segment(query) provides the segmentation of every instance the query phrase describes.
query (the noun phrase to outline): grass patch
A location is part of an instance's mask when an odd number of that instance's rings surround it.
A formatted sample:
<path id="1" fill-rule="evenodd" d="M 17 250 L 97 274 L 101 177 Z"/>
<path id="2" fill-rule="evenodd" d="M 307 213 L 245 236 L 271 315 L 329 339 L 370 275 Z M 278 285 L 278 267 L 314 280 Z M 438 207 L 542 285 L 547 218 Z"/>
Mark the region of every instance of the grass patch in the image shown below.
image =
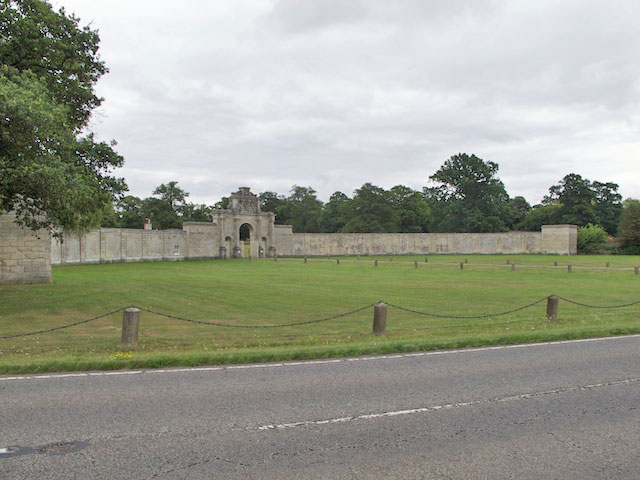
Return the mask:
<path id="1" fill-rule="evenodd" d="M 504 312 L 553 294 L 588 304 L 615 305 L 640 300 L 640 278 L 632 269 L 640 257 L 603 256 L 491 255 L 442 256 L 422 257 L 372 257 L 329 259 L 303 259 L 223 260 L 107 264 L 53 267 L 52 285 L 0 286 L 0 336 L 46 329 L 87 319 L 129 305 L 197 320 L 249 326 L 302 322 L 337 315 L 382 300 L 410 309 L 446 315 L 468 316 Z M 372 309 L 325 322 L 271 329 L 215 327 L 181 321 L 142 312 L 139 345 L 131 357 L 119 355 L 122 313 L 51 333 L 0 340 L 0 373 L 179 366 L 333 357 L 589 337 L 640 332 L 640 305 L 618 309 L 589 309 L 561 301 L 558 322 L 546 322 L 544 301 L 533 307 L 503 316 L 475 319 L 432 318 L 390 308 L 385 336 L 377 337 L 371 335 Z M 518 266 L 514 272 L 506 263 L 507 259 Z M 566 264 L 574 265 L 573 273 L 567 273 Z M 467 259 L 463 269 L 458 266 Z"/>

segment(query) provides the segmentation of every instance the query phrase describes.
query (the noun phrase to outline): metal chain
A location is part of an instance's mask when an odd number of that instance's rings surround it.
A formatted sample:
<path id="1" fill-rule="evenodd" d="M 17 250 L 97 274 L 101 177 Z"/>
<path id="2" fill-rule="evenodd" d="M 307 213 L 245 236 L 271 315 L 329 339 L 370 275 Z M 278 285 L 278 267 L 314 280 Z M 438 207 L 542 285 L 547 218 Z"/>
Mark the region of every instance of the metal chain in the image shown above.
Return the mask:
<path id="1" fill-rule="evenodd" d="M 34 335 L 51 332 L 68 328 L 100 319 L 119 312 L 129 307 L 124 307 L 117 310 L 112 311 L 95 317 L 70 324 L 52 328 L 20 334 L 5 336 L 0 337 L 0 339 L 8 339 L 27 336 Z"/>
<path id="2" fill-rule="evenodd" d="M 609 309 L 622 308 L 640 304 L 640 301 L 637 301 L 625 304 L 620 305 L 608 306 L 604 306 L 592 305 L 578 302 L 564 298 L 565 297 L 558 296 L 558 298 L 569 303 L 584 307 L 600 309 Z"/>
<path id="3" fill-rule="evenodd" d="M 354 314 L 372 307 L 375 303 L 348 312 L 328 317 L 306 321 L 283 324 L 257 325 L 245 325 L 229 324 L 220 322 L 204 321 L 191 319 L 162 313 L 139 307 L 135 307 L 146 312 L 164 317 L 178 320 L 188 322 L 214 326 L 234 328 L 274 328 L 295 326 L 311 324 L 332 320 Z"/>
<path id="4" fill-rule="evenodd" d="M 446 315 L 424 312 L 419 311 L 406 308 L 402 307 L 389 303 L 387 303 L 388 306 L 412 313 L 420 315 L 441 318 L 468 319 L 476 319 L 494 317 L 506 315 L 512 313 L 529 308 L 546 300 L 547 300 L 548 296 L 538 300 L 531 303 L 518 308 L 507 311 L 496 313 L 470 316 L 466 316 Z"/>
<path id="5" fill-rule="evenodd" d="M 140 307 L 133 306 L 125 307 L 88 319 L 53 328 L 19 334 L 4 336 L 0 336 L 0 340 L 22 337 L 52 332 L 91 322 L 117 313 L 131 307 L 136 308 L 149 313 L 181 321 L 213 326 L 233 328 L 275 328 L 305 325 L 323 322 L 348 316 L 363 311 L 376 305 L 376 302 L 351 311 L 323 318 L 305 321 L 282 324 L 256 325 L 241 325 L 210 321 L 197 320 L 163 313 Z M 526 305 L 510 310 L 502 312 L 478 315 L 472 315 L 466 316 L 439 314 L 415 310 L 399 306 L 391 303 L 385 302 L 390 307 L 418 315 L 427 316 L 436 318 L 459 319 L 478 319 L 502 316 L 517 312 L 534 306 L 548 299 L 547 296 Z M 606 306 L 592 305 L 574 301 L 560 296 L 558 296 L 559 299 L 575 305 L 591 308 L 606 309 L 622 308 L 640 304 L 640 301 L 620 305 Z M 466 328 L 471 326 L 459 326 Z"/>

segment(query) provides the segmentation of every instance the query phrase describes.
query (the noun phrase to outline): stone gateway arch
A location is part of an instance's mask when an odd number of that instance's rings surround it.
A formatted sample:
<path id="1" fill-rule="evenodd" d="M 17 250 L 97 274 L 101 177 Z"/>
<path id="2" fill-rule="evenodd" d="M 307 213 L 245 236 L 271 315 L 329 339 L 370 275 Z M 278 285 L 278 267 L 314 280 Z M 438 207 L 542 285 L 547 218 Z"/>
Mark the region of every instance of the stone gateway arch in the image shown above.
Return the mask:
<path id="1" fill-rule="evenodd" d="M 240 187 L 238 191 L 230 195 L 229 205 L 227 209 L 215 209 L 212 214 L 212 225 L 207 222 L 185 222 L 183 228 L 187 232 L 194 228 L 206 229 L 208 225 L 216 231 L 218 247 L 218 257 L 225 258 L 241 258 L 247 256 L 256 258 L 274 255 L 275 249 L 274 243 L 275 215 L 270 212 L 260 212 L 260 201 L 257 195 L 251 193 L 249 187 Z M 245 251 L 241 234 L 242 226 L 247 226 L 249 241 L 249 250 Z"/>

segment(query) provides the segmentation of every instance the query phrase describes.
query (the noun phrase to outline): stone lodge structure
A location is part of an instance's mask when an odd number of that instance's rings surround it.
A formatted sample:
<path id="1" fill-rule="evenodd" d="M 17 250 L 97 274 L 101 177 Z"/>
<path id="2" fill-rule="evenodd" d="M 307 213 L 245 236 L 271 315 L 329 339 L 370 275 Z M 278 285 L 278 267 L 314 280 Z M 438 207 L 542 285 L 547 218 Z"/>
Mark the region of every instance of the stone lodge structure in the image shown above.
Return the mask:
<path id="1" fill-rule="evenodd" d="M 184 222 L 182 230 L 152 230 L 148 223 L 144 229 L 98 228 L 83 234 L 64 233 L 62 243 L 47 232 L 40 232 L 39 238 L 14 224 L 12 215 L 0 215 L 0 283 L 27 283 L 50 281 L 50 264 L 100 263 L 122 261 L 180 260 L 185 259 L 293 256 L 439 254 L 508 254 L 541 253 L 568 255 L 577 254 L 577 227 L 573 225 L 544 225 L 540 232 L 460 233 L 293 233 L 291 225 L 275 225 L 275 215 L 270 212 L 261 212 L 258 197 L 247 187 L 242 187 L 230 196 L 229 209 L 215 209 L 212 222 Z"/>

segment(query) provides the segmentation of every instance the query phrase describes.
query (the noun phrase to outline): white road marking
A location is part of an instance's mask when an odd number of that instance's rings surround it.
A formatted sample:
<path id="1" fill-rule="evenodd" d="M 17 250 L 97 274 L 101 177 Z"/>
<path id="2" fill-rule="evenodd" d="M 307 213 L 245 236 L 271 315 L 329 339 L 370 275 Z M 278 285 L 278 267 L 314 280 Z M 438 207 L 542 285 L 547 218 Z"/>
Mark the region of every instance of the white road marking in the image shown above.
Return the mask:
<path id="1" fill-rule="evenodd" d="M 363 420 L 370 420 L 382 418 L 417 414 L 485 404 L 516 401 L 530 399 L 536 397 L 579 391 L 589 390 L 599 388 L 612 386 L 627 385 L 640 382 L 640 378 L 629 379 L 602 383 L 556 389 L 488 399 L 437 405 L 378 413 L 364 414 L 352 416 L 318 420 L 307 420 L 288 423 L 276 424 L 268 424 L 257 427 L 257 430 L 279 430 L 304 426 L 315 426 L 349 422 Z"/>
<path id="2" fill-rule="evenodd" d="M 25 380 L 54 379 L 81 377 L 89 377 L 112 376 L 146 374 L 155 374 L 185 372 L 192 372 L 270 368 L 277 368 L 293 366 L 299 366 L 346 363 L 350 362 L 379 361 L 406 358 L 471 353 L 487 351 L 515 349 L 568 344 L 594 342 L 635 338 L 640 338 L 640 334 L 631 335 L 545 342 L 458 349 L 452 350 L 440 350 L 401 354 L 318 360 L 256 364 L 181 368 L 137 370 L 122 370 L 103 372 L 91 372 L 20 376 L 12 376 L 0 377 L 0 381 Z"/>
<path id="3" fill-rule="evenodd" d="M 0 448 L 0 455 L 2 454 L 6 454 L 10 452 L 9 448 Z"/>

